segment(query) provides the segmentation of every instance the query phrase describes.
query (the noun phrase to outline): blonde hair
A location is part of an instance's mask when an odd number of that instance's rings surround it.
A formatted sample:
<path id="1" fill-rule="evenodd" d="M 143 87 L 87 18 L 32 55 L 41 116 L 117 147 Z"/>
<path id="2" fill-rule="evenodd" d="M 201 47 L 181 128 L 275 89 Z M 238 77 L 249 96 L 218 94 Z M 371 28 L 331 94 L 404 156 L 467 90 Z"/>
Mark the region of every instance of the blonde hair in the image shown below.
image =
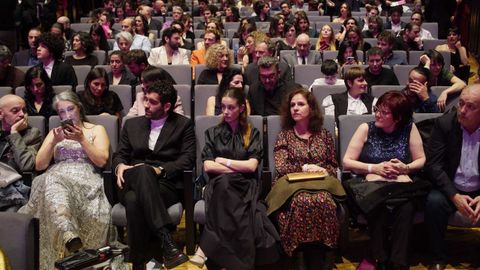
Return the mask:
<path id="1" fill-rule="evenodd" d="M 326 24 L 322 26 L 321 29 L 326 26 L 330 28 L 331 32 L 331 34 L 329 38 L 330 39 L 329 46 L 328 50 L 332 51 L 336 51 L 336 43 L 335 34 L 333 29 L 330 25 Z M 320 29 L 319 37 L 317 40 L 315 47 L 315 50 L 319 51 L 321 47 L 321 42 L 325 40 L 324 39 L 321 33 L 321 31 Z"/>
<path id="2" fill-rule="evenodd" d="M 229 61 L 229 65 L 230 67 L 233 63 L 233 56 L 228 47 L 222 44 L 212 44 L 208 49 L 206 53 L 206 67 L 210 69 L 217 69 L 220 58 L 217 56 L 221 53 L 225 50 L 226 50 L 228 55 Z"/>

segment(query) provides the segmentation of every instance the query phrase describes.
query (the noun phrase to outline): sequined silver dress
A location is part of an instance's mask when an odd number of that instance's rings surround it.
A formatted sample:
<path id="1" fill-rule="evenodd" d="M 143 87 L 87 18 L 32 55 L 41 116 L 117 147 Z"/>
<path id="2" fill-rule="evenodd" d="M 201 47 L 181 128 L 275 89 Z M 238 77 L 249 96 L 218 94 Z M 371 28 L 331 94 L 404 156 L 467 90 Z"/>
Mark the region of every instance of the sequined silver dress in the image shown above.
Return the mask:
<path id="1" fill-rule="evenodd" d="M 47 171 L 33 180 L 31 196 L 29 201 L 19 212 L 32 214 L 40 220 L 40 269 L 54 269 L 54 261 L 67 255 L 65 243 L 75 237 L 80 237 L 85 248 L 98 248 L 107 245 L 111 226 L 110 217 L 111 208 L 104 193 L 103 180 L 78 142 L 70 140 L 63 140 L 56 145 L 54 151 L 54 158 L 55 164 L 49 167 Z M 90 137 L 88 141 L 94 141 Z"/>

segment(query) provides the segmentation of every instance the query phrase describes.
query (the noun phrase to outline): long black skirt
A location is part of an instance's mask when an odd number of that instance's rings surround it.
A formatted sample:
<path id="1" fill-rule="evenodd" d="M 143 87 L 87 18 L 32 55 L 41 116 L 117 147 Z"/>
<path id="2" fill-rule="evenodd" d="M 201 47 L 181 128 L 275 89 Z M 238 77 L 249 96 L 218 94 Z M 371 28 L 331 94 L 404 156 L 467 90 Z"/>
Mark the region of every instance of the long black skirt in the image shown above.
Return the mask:
<path id="1" fill-rule="evenodd" d="M 220 175 L 210 180 L 206 186 L 204 195 L 206 204 L 206 224 L 201 238 L 200 245 L 206 256 L 216 264 L 227 269 L 244 270 L 254 269 L 256 265 L 264 265 L 274 263 L 279 259 L 280 253 L 279 243 L 280 239 L 274 226 L 267 216 L 265 203 L 258 200 L 257 180 L 252 178 L 246 178 L 239 173 Z"/>

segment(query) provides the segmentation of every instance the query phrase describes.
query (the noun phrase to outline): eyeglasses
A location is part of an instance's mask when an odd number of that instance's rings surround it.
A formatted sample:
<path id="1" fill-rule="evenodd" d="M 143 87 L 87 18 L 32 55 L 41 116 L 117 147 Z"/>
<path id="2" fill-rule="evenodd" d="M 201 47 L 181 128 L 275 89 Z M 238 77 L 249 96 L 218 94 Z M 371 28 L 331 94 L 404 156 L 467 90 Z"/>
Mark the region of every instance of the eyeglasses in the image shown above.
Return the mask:
<path id="1" fill-rule="evenodd" d="M 385 117 L 391 114 L 392 112 L 384 110 L 381 110 L 379 107 L 375 106 L 373 108 L 374 113 L 378 113 L 383 117 Z"/>

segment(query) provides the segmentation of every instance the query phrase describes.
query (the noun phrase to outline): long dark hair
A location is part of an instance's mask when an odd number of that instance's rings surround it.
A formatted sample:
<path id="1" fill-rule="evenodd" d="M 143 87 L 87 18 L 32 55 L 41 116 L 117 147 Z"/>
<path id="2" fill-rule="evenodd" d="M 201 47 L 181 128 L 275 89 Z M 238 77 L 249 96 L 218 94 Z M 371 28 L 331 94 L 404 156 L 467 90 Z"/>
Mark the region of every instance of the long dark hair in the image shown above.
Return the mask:
<path id="1" fill-rule="evenodd" d="M 35 97 L 31 91 L 31 87 L 33 79 L 38 78 L 42 80 L 44 84 L 44 93 L 43 102 L 47 105 L 51 105 L 53 100 L 54 94 L 53 86 L 51 81 L 46 72 L 43 68 L 38 66 L 34 66 L 27 71 L 25 75 L 25 79 L 24 81 L 25 85 L 25 89 L 24 98 L 26 102 L 33 105 L 35 100 Z"/>
<path id="2" fill-rule="evenodd" d="M 236 100 L 238 106 L 244 106 L 244 110 L 239 115 L 238 122 L 239 120 L 239 130 L 243 136 L 243 140 L 244 148 L 247 149 L 250 143 L 250 138 L 252 127 L 251 123 L 248 120 L 247 104 L 245 92 L 241 89 L 227 89 L 221 98 L 228 97 Z M 222 123 L 224 123 L 224 119 L 222 117 Z"/>
<path id="3" fill-rule="evenodd" d="M 321 131 L 323 124 L 323 115 L 320 107 L 316 99 L 313 94 L 309 91 L 303 88 L 297 88 L 291 92 L 284 100 L 281 107 L 281 117 L 282 129 L 292 129 L 296 123 L 294 119 L 292 118 L 290 110 L 290 103 L 293 97 L 298 94 L 302 95 L 306 99 L 309 106 L 311 110 L 311 114 L 309 115 L 309 119 L 308 130 L 313 133 Z"/>
<path id="4" fill-rule="evenodd" d="M 355 61 L 358 61 L 358 57 L 356 51 L 356 45 L 352 42 L 348 40 L 344 40 L 340 45 L 338 51 L 337 59 L 340 66 L 342 66 L 345 62 L 344 54 L 347 48 L 352 48 L 352 56 L 354 57 Z"/>
<path id="5" fill-rule="evenodd" d="M 221 101 L 221 99 L 224 95 L 226 91 L 230 88 L 230 83 L 236 75 L 243 75 L 241 70 L 234 68 L 230 68 L 232 69 L 227 69 L 223 74 L 222 79 L 219 85 L 218 92 L 216 96 L 217 100 Z M 243 86 L 242 88 L 242 92 L 244 90 Z"/>
<path id="6" fill-rule="evenodd" d="M 143 29 L 142 27 L 143 34 L 141 34 L 148 37 L 149 33 L 148 22 L 147 18 L 143 15 L 142 14 L 138 14 L 134 17 L 140 17 L 143 23 Z M 135 22 L 135 20 L 134 19 L 134 24 L 137 24 Z M 136 25 L 134 27 L 134 29 L 136 29 Z M 138 34 L 140 34 L 139 32 Z"/>
<path id="7" fill-rule="evenodd" d="M 104 51 L 108 52 L 110 49 L 103 27 L 98 23 L 93 23 L 90 28 L 90 30 L 89 32 L 90 36 L 94 33 L 98 36 L 100 37 L 99 44 L 99 46 L 100 50 L 104 50 Z"/>
<path id="8" fill-rule="evenodd" d="M 285 25 L 286 21 L 283 16 L 276 14 L 278 15 L 273 16 L 270 23 L 269 33 L 268 33 L 270 38 L 274 38 L 280 36 L 278 37 L 284 38 L 285 36 Z M 282 20 L 284 21 L 284 28 L 282 33 L 278 33 L 278 25 L 281 19 Z"/>
<path id="9" fill-rule="evenodd" d="M 109 81 L 107 73 L 104 68 L 98 67 L 96 67 L 91 70 L 87 75 L 84 84 L 85 90 L 83 93 L 86 102 L 90 105 L 95 106 L 99 105 L 92 93 L 91 94 L 90 83 L 94 80 L 100 78 L 104 78 L 106 85 L 106 87 L 103 93 L 102 92 L 101 103 L 99 104 L 104 104 L 108 107 L 110 107 L 113 103 L 113 98 L 108 94 L 109 88 Z"/>

